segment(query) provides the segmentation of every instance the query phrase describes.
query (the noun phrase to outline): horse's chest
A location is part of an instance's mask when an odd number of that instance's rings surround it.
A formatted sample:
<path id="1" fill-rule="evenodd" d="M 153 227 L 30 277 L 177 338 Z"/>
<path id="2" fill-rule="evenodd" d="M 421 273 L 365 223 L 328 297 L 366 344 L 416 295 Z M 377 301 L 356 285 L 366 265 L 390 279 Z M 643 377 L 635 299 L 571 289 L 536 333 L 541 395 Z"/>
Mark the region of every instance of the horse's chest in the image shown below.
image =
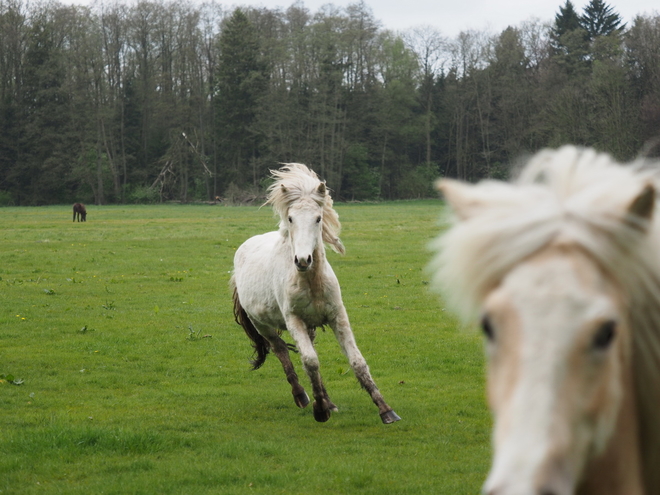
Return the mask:
<path id="1" fill-rule="evenodd" d="M 302 283 L 294 287 L 290 294 L 290 303 L 292 312 L 303 319 L 309 326 L 319 326 L 327 323 L 330 306 L 323 291 L 316 288 L 309 284 Z"/>

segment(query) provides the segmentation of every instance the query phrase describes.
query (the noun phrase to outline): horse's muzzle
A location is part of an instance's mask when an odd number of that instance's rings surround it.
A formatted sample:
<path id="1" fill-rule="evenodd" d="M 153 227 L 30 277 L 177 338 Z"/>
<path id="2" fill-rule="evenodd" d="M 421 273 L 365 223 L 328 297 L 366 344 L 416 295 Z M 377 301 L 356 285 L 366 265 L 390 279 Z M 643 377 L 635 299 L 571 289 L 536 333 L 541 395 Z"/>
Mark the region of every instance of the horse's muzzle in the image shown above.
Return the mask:
<path id="1" fill-rule="evenodd" d="M 297 255 L 295 256 L 294 257 L 294 263 L 298 271 L 301 272 L 307 271 L 311 266 L 312 262 L 312 257 L 310 254 L 306 259 L 304 258 L 300 258 L 299 259 Z"/>

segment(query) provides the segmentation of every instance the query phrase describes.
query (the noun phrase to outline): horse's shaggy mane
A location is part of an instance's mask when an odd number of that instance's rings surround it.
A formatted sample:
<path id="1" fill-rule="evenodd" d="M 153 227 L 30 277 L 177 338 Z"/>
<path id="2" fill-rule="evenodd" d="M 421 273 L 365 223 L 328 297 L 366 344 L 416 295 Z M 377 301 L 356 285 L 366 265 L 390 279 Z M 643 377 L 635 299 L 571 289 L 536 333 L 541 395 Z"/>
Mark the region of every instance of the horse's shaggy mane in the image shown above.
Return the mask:
<path id="1" fill-rule="evenodd" d="M 288 235 L 288 228 L 287 213 L 290 206 L 294 203 L 308 199 L 313 201 L 323 208 L 322 233 L 323 241 L 329 244 L 334 251 L 344 255 L 345 249 L 339 238 L 341 226 L 337 212 L 333 208 L 333 201 L 325 184 L 318 178 L 317 174 L 305 165 L 297 163 L 286 163 L 278 170 L 271 170 L 271 177 L 276 180 L 268 187 L 266 205 L 271 205 L 276 215 L 280 217 L 280 230 L 284 235 Z"/>
<path id="2" fill-rule="evenodd" d="M 617 164 L 610 156 L 587 149 L 566 146 L 556 150 L 545 150 L 531 158 L 516 181 L 509 183 L 486 181 L 467 189 L 469 214 L 463 219 L 451 218 L 449 229 L 430 245 L 437 252 L 431 264 L 434 285 L 466 321 L 477 317 L 484 299 L 509 270 L 529 256 L 556 241 L 576 245 L 592 256 L 616 280 L 627 303 L 633 335 L 633 366 L 639 416 L 644 476 L 647 493 L 656 493 L 660 487 L 660 346 L 660 212 L 656 206 L 651 222 L 626 213 L 630 205 L 650 183 L 660 192 L 660 164 L 637 162 L 624 166 Z"/>

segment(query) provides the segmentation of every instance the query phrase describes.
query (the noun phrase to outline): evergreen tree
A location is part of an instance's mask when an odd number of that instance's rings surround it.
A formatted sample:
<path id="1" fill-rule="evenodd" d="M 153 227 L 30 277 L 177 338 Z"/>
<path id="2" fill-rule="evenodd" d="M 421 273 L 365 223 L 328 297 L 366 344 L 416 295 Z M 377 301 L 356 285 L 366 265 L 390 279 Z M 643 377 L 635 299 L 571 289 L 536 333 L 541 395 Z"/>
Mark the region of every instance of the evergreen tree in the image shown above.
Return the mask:
<path id="1" fill-rule="evenodd" d="M 219 40 L 219 57 L 216 75 L 216 128 L 220 152 L 224 156 L 226 168 L 223 175 L 226 181 L 248 182 L 250 178 L 249 163 L 258 157 L 260 137 L 256 131 L 255 125 L 257 121 L 260 103 L 266 92 L 268 80 L 268 70 L 260 51 L 258 32 L 242 10 L 236 9 L 225 25 Z"/>
<path id="2" fill-rule="evenodd" d="M 613 8 L 607 4 L 602 0 L 591 0 L 588 5 L 584 8 L 584 12 L 580 19 L 580 24 L 587 33 L 590 40 L 593 40 L 599 36 L 607 36 L 616 32 L 621 32 L 625 27 L 619 14 L 613 11 Z"/>
<path id="3" fill-rule="evenodd" d="M 581 71 L 587 65 L 588 53 L 588 35 L 582 26 L 581 22 L 581 18 L 577 13 L 571 1 L 567 0 L 566 3 L 555 16 L 555 21 L 550 31 L 550 45 L 554 56 L 555 62 L 569 74 L 575 74 Z"/>
<path id="4" fill-rule="evenodd" d="M 10 179 L 20 193 L 17 199 L 19 204 L 39 204 L 63 201 L 65 197 L 65 183 L 69 170 L 69 152 L 76 149 L 70 133 L 68 108 L 69 98 L 64 86 L 66 77 L 64 62 L 64 53 L 55 41 L 54 31 L 55 27 L 52 22 L 42 18 L 35 22 L 28 34 L 22 85 L 22 120 L 23 124 L 19 157 L 10 173 Z"/>
<path id="5" fill-rule="evenodd" d="M 551 41 L 554 48 L 559 49 L 561 46 L 561 37 L 567 33 L 582 28 L 580 17 L 575 10 L 574 6 L 570 0 L 567 0 L 565 5 L 559 8 L 559 12 L 555 16 L 555 20 L 554 24 L 551 28 Z"/>

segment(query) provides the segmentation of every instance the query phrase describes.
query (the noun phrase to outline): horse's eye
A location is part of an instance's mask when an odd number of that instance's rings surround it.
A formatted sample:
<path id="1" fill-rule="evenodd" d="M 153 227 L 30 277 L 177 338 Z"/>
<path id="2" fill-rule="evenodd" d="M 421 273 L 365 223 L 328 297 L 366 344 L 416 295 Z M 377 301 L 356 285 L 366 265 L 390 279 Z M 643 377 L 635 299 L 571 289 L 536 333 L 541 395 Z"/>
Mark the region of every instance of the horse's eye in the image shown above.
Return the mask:
<path id="1" fill-rule="evenodd" d="M 491 322 L 487 315 L 486 315 L 482 318 L 481 323 L 481 327 L 484 334 L 487 338 L 488 340 L 492 342 L 495 340 L 495 336 L 494 329 Z"/>
<path id="2" fill-rule="evenodd" d="M 320 223 L 321 219 L 321 216 L 318 216 L 316 220 L 316 223 Z"/>
<path id="3" fill-rule="evenodd" d="M 593 339 L 592 344 L 594 349 L 599 350 L 606 350 L 610 346 L 616 335 L 616 321 L 611 320 L 602 324 L 597 331 Z"/>
<path id="4" fill-rule="evenodd" d="M 289 223 L 292 223 L 292 218 L 290 215 L 288 218 Z"/>

